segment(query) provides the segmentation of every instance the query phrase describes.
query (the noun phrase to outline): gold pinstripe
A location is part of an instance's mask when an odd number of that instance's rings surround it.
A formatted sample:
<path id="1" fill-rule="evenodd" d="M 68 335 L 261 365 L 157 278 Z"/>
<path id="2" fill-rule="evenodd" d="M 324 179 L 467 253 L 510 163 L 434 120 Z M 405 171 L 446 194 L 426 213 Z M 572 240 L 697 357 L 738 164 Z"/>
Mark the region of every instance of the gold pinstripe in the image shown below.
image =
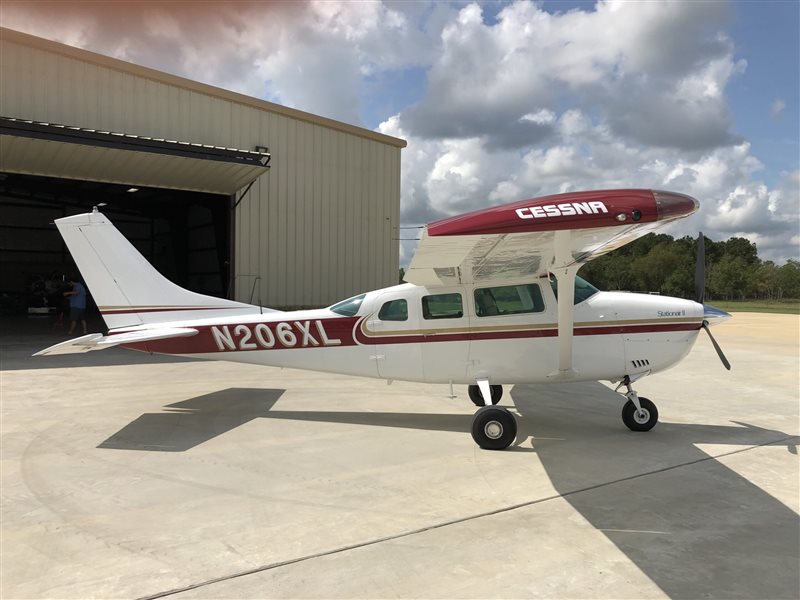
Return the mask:
<path id="1" fill-rule="evenodd" d="M 529 331 L 535 331 L 558 328 L 558 323 L 508 325 L 486 326 L 404 330 L 376 331 L 368 329 L 367 321 L 372 315 L 362 320 L 361 331 L 368 337 L 389 337 L 444 334 L 498 332 Z M 654 325 L 664 325 L 688 323 L 695 323 L 700 324 L 702 320 L 699 316 L 655 320 L 651 319 L 640 319 L 605 321 L 590 321 L 573 323 L 575 328 L 583 328 L 621 326 Z"/>

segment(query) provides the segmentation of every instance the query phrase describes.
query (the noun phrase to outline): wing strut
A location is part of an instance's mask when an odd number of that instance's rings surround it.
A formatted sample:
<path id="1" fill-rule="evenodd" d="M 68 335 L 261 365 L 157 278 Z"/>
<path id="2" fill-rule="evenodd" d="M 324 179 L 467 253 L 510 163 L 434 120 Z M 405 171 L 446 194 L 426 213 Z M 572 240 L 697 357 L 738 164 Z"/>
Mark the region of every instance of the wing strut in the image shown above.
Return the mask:
<path id="1" fill-rule="evenodd" d="M 549 270 L 556 278 L 558 282 L 558 325 L 559 359 L 558 370 L 548 376 L 555 379 L 572 379 L 575 375 L 572 359 L 573 355 L 572 350 L 574 318 L 574 300 L 575 278 L 582 264 L 575 264 L 571 251 L 571 233 L 568 229 L 555 232 L 555 252 L 553 267 Z"/>

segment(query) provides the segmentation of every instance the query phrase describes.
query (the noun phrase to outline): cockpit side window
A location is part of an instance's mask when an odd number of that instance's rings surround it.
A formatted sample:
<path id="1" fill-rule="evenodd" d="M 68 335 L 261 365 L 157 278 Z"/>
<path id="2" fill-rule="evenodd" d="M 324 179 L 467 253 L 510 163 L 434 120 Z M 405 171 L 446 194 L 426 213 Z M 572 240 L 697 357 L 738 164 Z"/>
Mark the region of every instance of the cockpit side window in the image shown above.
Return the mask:
<path id="1" fill-rule="evenodd" d="M 408 321 L 408 307 L 406 299 L 396 299 L 385 302 L 382 306 L 377 317 L 382 321 Z"/>
<path id="2" fill-rule="evenodd" d="M 576 305 L 586 300 L 590 297 L 599 292 L 599 290 L 590 283 L 580 277 L 576 276 L 575 279 L 575 284 L 574 297 L 573 301 Z M 550 278 L 550 283 L 556 298 L 558 298 L 558 290 L 557 279 L 551 275 Z"/>

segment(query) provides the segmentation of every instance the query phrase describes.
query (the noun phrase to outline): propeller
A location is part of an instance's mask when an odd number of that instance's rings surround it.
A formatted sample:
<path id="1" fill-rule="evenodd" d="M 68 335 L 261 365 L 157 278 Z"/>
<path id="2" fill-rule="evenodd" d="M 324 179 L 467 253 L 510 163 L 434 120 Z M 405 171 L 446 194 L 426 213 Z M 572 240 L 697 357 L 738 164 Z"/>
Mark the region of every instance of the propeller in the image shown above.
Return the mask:
<path id="1" fill-rule="evenodd" d="M 704 303 L 705 287 L 705 257 L 704 236 L 700 231 L 697 242 L 697 257 L 695 275 L 695 301 L 703 305 L 704 309 L 704 316 L 719 317 L 730 317 L 727 313 Z M 722 363 L 727 370 L 731 370 L 731 366 L 724 354 L 721 348 L 711 333 L 709 326 L 709 321 L 704 319 L 702 322 L 702 327 L 708 335 L 716 352 Z"/>
<path id="2" fill-rule="evenodd" d="M 727 370 L 731 370 L 731 366 L 729 362 L 725 356 L 722 350 L 711 333 L 707 320 L 703 320 L 702 324 L 702 328 L 706 331 L 711 341 L 713 346 L 717 353 L 722 363 Z"/>

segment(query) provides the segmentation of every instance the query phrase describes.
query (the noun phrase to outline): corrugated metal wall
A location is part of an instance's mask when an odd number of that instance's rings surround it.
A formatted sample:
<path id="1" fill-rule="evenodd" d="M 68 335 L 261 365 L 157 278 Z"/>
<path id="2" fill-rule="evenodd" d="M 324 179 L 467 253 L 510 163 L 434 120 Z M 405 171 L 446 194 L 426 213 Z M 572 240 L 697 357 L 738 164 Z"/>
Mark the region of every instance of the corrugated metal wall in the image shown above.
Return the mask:
<path id="1" fill-rule="evenodd" d="M 363 135 L 340 129 L 354 130 L 280 114 L 248 102 L 236 102 L 236 95 L 198 84 L 185 86 L 172 83 L 179 79 L 158 73 L 113 60 L 80 51 L 58 52 L 60 45 L 42 41 L 41 47 L 24 43 L 6 30 L 0 42 L 0 115 L 10 117 L 251 150 L 257 145 L 268 146 L 272 155 L 271 170 L 259 178 L 237 208 L 235 216 L 235 286 L 237 299 L 277 307 L 324 305 L 362 291 L 397 283 L 401 140 L 385 141 L 365 130 Z"/>
<path id="2" fill-rule="evenodd" d="M 263 115 L 258 125 L 272 152 L 271 171 L 260 177 L 238 207 L 236 217 L 236 255 L 237 289 L 251 288 L 254 276 L 261 275 L 259 291 L 263 302 L 270 306 L 321 305 L 364 291 L 396 283 L 398 270 L 397 226 L 399 219 L 400 150 L 382 143 L 337 132 L 315 125 L 271 114 L 265 122 Z"/>

